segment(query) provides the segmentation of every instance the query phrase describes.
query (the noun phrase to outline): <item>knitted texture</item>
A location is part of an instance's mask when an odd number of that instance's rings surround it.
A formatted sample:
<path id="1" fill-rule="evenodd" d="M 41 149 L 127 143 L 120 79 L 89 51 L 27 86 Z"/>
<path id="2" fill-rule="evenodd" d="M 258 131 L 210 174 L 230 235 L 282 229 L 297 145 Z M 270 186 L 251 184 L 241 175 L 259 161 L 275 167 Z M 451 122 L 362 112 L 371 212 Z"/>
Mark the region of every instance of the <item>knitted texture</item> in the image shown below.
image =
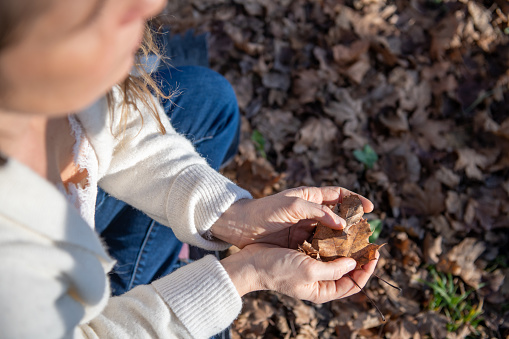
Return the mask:
<path id="1" fill-rule="evenodd" d="M 210 255 L 198 261 L 183 267 L 166 277 L 151 283 L 168 304 L 177 317 L 191 334 L 193 338 L 208 338 L 225 329 L 237 317 L 241 310 L 242 303 L 235 287 L 219 261 L 214 256 Z M 193 291 L 190 298 L 189 291 Z"/>

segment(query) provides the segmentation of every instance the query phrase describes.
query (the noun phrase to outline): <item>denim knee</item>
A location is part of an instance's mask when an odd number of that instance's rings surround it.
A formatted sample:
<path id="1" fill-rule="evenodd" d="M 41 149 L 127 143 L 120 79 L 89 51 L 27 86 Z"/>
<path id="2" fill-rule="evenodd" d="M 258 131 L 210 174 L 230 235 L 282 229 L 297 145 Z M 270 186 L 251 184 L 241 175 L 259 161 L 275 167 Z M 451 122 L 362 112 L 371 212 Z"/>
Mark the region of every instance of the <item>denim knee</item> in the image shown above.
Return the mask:
<path id="1" fill-rule="evenodd" d="M 185 66 L 178 68 L 189 78 L 199 82 L 194 84 L 200 87 L 200 91 L 213 101 L 213 105 L 218 108 L 218 111 L 222 113 L 222 118 L 228 120 L 232 119 L 239 120 L 238 104 L 235 92 L 229 81 L 222 75 L 211 69 L 200 66 Z"/>
<path id="2" fill-rule="evenodd" d="M 210 95 L 218 100 L 216 103 L 219 107 L 227 107 L 232 109 L 226 110 L 231 113 L 238 113 L 238 104 L 237 100 L 236 95 L 232 86 L 228 80 L 222 75 L 213 70 L 197 66 L 190 66 L 200 69 L 196 71 L 202 72 L 202 77 L 206 79 L 202 85 L 204 86 L 203 90 L 208 93 L 216 95 Z"/>
<path id="3" fill-rule="evenodd" d="M 210 69 L 199 66 L 185 66 L 177 68 L 168 68 L 160 70 L 153 76 L 165 94 L 176 90 L 181 93 L 170 100 L 162 100 L 161 102 L 176 131 L 187 136 L 192 141 L 199 153 L 204 156 L 212 167 L 217 169 L 225 161 L 232 157 L 238 144 L 240 124 L 240 116 L 235 93 L 229 81 L 218 73 Z"/>

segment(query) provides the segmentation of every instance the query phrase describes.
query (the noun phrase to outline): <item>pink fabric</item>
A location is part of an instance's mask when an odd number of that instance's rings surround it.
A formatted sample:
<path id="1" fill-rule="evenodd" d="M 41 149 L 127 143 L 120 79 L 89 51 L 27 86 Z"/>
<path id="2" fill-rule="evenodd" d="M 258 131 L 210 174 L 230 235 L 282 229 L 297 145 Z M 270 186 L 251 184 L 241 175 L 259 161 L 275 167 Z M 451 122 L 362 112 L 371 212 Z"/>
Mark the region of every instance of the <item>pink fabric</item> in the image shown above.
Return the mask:
<path id="1" fill-rule="evenodd" d="M 184 243 L 182 247 L 178 257 L 179 259 L 184 260 L 189 259 L 189 245 L 186 243 Z"/>

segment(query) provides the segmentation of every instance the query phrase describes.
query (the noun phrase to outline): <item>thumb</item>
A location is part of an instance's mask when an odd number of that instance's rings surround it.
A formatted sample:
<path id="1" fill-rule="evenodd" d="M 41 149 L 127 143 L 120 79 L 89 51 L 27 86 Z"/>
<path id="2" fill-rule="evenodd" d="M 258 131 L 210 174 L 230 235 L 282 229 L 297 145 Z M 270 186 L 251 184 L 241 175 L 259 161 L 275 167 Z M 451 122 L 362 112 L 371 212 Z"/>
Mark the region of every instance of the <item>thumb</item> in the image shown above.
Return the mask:
<path id="1" fill-rule="evenodd" d="M 333 281 L 338 280 L 346 274 L 351 271 L 355 269 L 357 264 L 355 260 L 351 258 L 340 258 L 333 261 L 327 262 L 315 261 L 317 266 L 313 268 L 314 276 L 315 281 Z"/>

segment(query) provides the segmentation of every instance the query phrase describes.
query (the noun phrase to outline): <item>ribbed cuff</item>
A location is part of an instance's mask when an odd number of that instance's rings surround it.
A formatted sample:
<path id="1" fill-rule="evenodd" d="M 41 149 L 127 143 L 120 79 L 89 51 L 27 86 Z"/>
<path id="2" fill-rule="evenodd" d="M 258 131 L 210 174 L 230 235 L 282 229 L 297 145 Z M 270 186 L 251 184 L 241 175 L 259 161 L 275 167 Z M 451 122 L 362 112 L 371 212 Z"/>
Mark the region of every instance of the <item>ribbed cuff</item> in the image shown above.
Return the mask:
<path id="1" fill-rule="evenodd" d="M 188 167 L 181 172 L 172 186 L 172 189 L 168 197 L 168 216 L 168 220 L 175 222 L 180 226 L 173 229 L 178 238 L 182 241 L 211 250 L 222 250 L 228 248 L 229 244 L 221 241 L 210 241 L 206 239 L 208 231 L 217 220 L 232 204 L 241 199 L 252 198 L 250 193 L 236 185 L 231 181 L 206 165 L 194 165 Z M 185 232 L 180 232 L 180 230 L 188 230 Z M 186 200 L 181 198 L 186 196 Z"/>
<path id="2" fill-rule="evenodd" d="M 210 255 L 181 268 L 171 274 L 152 283 L 154 287 L 182 323 L 194 338 L 208 338 L 228 327 L 239 314 L 242 307 L 242 301 L 234 285 L 221 264 L 214 256 Z"/>

